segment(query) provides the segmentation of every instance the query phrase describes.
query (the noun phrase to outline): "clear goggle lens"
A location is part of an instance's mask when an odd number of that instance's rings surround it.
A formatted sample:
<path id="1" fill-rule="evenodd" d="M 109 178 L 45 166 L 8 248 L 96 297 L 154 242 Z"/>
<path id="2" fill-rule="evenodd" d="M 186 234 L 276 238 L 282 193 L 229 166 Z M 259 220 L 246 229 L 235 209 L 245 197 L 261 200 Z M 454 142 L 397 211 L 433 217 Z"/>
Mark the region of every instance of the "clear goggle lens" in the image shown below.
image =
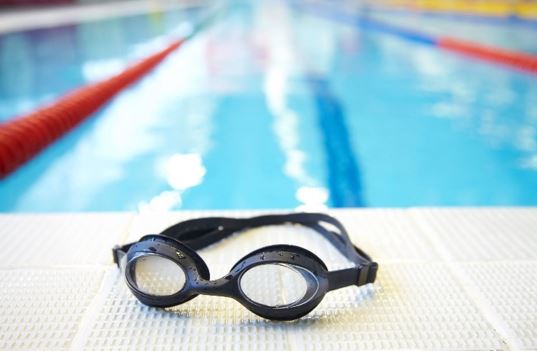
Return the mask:
<path id="1" fill-rule="evenodd" d="M 182 268 L 174 262 L 164 257 L 156 255 L 146 255 L 137 259 L 133 262 L 132 275 L 136 288 L 143 293 L 154 296 L 169 296 L 179 292 L 184 286 L 186 282 L 186 275 Z"/>
<path id="2" fill-rule="evenodd" d="M 300 301 L 305 297 L 308 287 L 308 282 L 315 277 L 309 271 L 297 266 L 279 263 L 273 264 L 264 264 L 255 266 L 244 273 L 240 280 L 240 288 L 245 296 L 256 304 L 272 307 L 280 307 L 292 305 Z"/>
<path id="3" fill-rule="evenodd" d="M 246 271 L 240 278 L 240 289 L 247 298 L 257 304 L 269 307 L 282 307 L 292 305 L 304 299 L 311 281 L 316 279 L 310 271 L 298 266 L 282 263 L 272 263 L 254 266 Z M 183 269 L 173 261 L 158 255 L 144 255 L 134 261 L 130 271 L 134 285 L 141 292 L 153 296 L 172 296 L 182 290 L 186 282 L 186 275 Z"/>

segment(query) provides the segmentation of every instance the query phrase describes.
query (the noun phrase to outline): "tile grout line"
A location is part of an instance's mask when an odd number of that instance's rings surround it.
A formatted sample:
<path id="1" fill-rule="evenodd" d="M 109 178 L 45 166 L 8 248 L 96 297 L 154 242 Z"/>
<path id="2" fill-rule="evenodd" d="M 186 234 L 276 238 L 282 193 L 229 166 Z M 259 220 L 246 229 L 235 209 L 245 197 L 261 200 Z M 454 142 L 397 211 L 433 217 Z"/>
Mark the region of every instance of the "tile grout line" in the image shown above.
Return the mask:
<path id="1" fill-rule="evenodd" d="M 447 268 L 483 316 L 500 337 L 502 342 L 506 345 L 507 349 L 513 351 L 522 349 L 520 344 L 514 334 L 490 304 L 484 295 L 473 284 L 471 279 L 457 263 L 448 249 L 444 248 L 437 236 L 428 233 L 437 232 L 422 215 L 421 210 L 417 209 L 409 209 L 408 212 L 410 217 L 418 227 L 423 234 L 430 242 L 436 252 L 440 255 L 441 261 L 445 264 Z"/>
<path id="2" fill-rule="evenodd" d="M 91 328 L 95 321 L 98 315 L 99 309 L 103 306 L 107 296 L 112 289 L 114 284 L 113 284 L 116 279 L 114 272 L 108 269 L 109 270 L 103 270 L 103 277 L 99 288 L 91 302 L 86 309 L 77 329 L 77 331 L 71 342 L 69 349 L 72 350 L 80 350 L 84 348 L 85 343 L 88 339 Z"/>
<path id="3" fill-rule="evenodd" d="M 125 227 L 121 232 L 122 236 L 118 239 L 121 241 L 117 244 L 126 244 L 127 239 L 128 240 L 133 229 L 132 227 L 136 218 L 140 215 L 136 212 L 131 212 L 128 221 L 126 222 Z"/>
<path id="4" fill-rule="evenodd" d="M 113 287 L 116 279 L 114 271 L 105 267 L 110 267 L 109 265 L 102 268 L 103 270 L 103 275 L 99 289 L 86 309 L 78 327 L 77 331 L 71 342 L 69 350 L 79 350 L 84 348 L 85 343 L 88 339 L 91 328 L 97 317 L 99 309 L 103 306 L 107 296 Z M 120 243 L 124 243 L 129 236 L 134 219 L 136 215 L 135 213 L 131 213 L 120 233 Z"/>

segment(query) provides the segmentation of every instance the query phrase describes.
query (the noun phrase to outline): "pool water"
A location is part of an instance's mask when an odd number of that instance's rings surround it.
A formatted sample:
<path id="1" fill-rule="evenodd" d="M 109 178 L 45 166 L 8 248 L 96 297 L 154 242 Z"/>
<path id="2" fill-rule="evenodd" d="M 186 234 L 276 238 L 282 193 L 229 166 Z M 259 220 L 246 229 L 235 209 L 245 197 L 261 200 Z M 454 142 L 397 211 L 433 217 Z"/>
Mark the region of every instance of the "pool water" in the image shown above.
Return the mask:
<path id="1" fill-rule="evenodd" d="M 318 210 L 328 207 L 363 207 L 537 205 L 537 76 L 475 60 L 317 16 L 285 2 L 263 1 L 237 4 L 223 12 L 208 29 L 198 34 L 143 79 L 126 90 L 94 116 L 0 183 L 0 211 L 18 212 L 91 211 L 264 208 L 294 208 Z M 72 88 L 114 74 L 138 58 L 158 50 L 171 36 L 179 34 L 206 14 L 207 9 L 194 9 L 84 23 L 72 26 L 0 35 L 0 121 L 33 109 Z M 482 33 L 481 23 L 474 23 L 475 31 Z"/>

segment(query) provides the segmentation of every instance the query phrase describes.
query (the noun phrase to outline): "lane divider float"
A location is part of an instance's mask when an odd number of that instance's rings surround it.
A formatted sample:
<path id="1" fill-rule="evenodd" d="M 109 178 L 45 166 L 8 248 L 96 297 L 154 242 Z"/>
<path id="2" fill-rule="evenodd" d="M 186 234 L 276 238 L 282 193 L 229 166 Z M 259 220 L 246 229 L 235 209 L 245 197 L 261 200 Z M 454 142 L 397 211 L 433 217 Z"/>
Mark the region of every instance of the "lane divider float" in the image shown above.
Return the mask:
<path id="1" fill-rule="evenodd" d="M 121 91 L 141 78 L 151 70 L 172 52 L 181 46 L 185 39 L 174 41 L 164 49 L 140 61 L 126 69 L 122 72 L 103 81 L 81 87 L 61 97 L 53 103 L 35 111 L 0 124 L 0 179 L 5 177 L 32 158 L 49 145 L 85 120 L 104 105 Z"/>
<path id="2" fill-rule="evenodd" d="M 524 70 L 537 74 L 537 55 L 534 55 L 493 47 L 477 44 L 472 42 L 464 41 L 447 37 L 440 37 L 437 41 L 437 46 L 442 49 L 462 54 L 487 61 L 494 62 Z"/>
<path id="3" fill-rule="evenodd" d="M 500 64 L 533 73 L 537 73 L 537 55 L 510 50 L 457 39 L 446 36 L 436 37 L 427 34 L 393 25 L 377 20 L 358 15 L 353 15 L 340 11 L 335 10 L 331 7 L 318 4 L 314 5 L 306 5 L 300 4 L 299 7 L 304 7 L 311 12 L 317 15 L 365 29 L 379 32 L 396 36 L 402 39 L 425 45 L 433 46 L 448 51 L 490 62 Z"/>
<path id="4" fill-rule="evenodd" d="M 102 81 L 84 86 L 74 90 L 61 97 L 54 102 L 31 113 L 0 123 L 0 179 L 5 178 L 48 146 L 87 119 L 120 92 L 146 75 L 169 55 L 190 39 L 210 25 L 223 13 L 222 9 L 216 8 L 199 21 L 189 34 L 168 44 L 165 48 L 134 64 L 118 74 Z"/>

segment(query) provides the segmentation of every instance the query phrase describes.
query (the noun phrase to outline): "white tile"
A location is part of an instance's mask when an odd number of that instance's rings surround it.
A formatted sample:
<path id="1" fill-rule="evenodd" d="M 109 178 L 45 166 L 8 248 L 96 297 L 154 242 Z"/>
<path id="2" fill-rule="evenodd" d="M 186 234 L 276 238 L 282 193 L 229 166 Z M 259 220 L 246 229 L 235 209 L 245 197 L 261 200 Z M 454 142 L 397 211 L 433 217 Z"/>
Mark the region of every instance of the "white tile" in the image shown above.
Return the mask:
<path id="1" fill-rule="evenodd" d="M 460 263 L 461 267 L 471 279 L 472 283 L 486 299 L 487 305 L 496 312 L 502 323 L 509 328 L 520 348 L 525 349 L 537 350 L 537 262 L 502 262 L 480 263 Z"/>
<path id="2" fill-rule="evenodd" d="M 413 212 L 415 218 L 423 224 L 422 229 L 426 234 L 434 236 L 454 261 L 525 260 L 537 260 L 537 208 L 523 208 L 501 209 L 482 208 L 480 209 L 420 209 Z"/>
<path id="3" fill-rule="evenodd" d="M 99 265 L 112 264 L 112 257 L 111 250 L 114 245 L 120 243 L 128 231 L 131 215 L 126 213 L 86 213 L 84 214 L 42 214 L 20 215 L 0 215 L 0 246 L 2 250 L 0 257 L 0 268 L 13 267 L 38 267 Z"/>
<path id="4" fill-rule="evenodd" d="M 0 332 L 0 350 L 64 350 L 69 349 L 90 303 L 99 290 L 103 272 L 102 268 L 92 269 L 14 270 L 0 270 Z"/>
<path id="5" fill-rule="evenodd" d="M 293 337 L 297 350 L 299 345 L 308 350 L 325 350 L 337 345 L 338 350 L 380 349 L 477 350 L 501 349 L 503 345 L 499 336 L 464 292 L 445 266 L 440 263 L 389 263 L 381 266 L 374 288 L 367 290 L 355 288 L 343 289 L 328 295 L 318 308 L 309 316 L 294 325 Z"/>
<path id="6" fill-rule="evenodd" d="M 401 209 L 349 209 L 347 210 L 333 210 L 332 214 L 341 220 L 346 227 L 354 243 L 365 250 L 378 262 L 391 261 L 433 261 L 441 259 L 439 254 L 431 248 L 431 244 L 427 238 L 407 210 Z"/>

